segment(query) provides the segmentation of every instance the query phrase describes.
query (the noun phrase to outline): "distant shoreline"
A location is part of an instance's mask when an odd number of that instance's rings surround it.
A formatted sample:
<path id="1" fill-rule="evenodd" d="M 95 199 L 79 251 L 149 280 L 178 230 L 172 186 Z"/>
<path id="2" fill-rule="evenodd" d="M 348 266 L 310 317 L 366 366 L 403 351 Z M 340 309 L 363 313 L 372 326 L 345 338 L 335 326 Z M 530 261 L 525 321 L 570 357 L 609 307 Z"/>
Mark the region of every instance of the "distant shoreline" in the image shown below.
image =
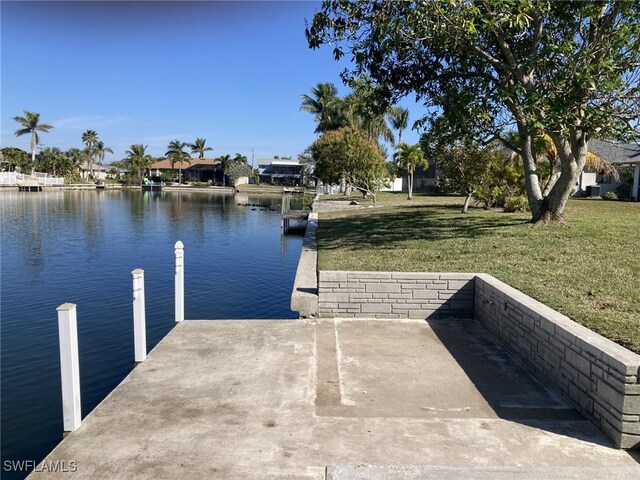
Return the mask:
<path id="1" fill-rule="evenodd" d="M 218 187 L 214 186 L 206 187 L 197 187 L 185 185 L 166 185 L 162 187 L 162 191 L 169 192 L 190 192 L 213 193 L 233 193 L 256 194 L 282 194 L 282 187 L 270 185 L 258 186 L 252 186 L 249 188 L 243 185 L 238 187 Z M 52 185 L 42 186 L 42 191 L 92 190 L 140 190 L 140 185 L 103 184 L 103 188 L 97 188 L 95 184 L 66 184 L 64 185 Z M 0 185 L 0 192 L 5 191 L 18 191 L 19 187 L 16 185 Z"/>

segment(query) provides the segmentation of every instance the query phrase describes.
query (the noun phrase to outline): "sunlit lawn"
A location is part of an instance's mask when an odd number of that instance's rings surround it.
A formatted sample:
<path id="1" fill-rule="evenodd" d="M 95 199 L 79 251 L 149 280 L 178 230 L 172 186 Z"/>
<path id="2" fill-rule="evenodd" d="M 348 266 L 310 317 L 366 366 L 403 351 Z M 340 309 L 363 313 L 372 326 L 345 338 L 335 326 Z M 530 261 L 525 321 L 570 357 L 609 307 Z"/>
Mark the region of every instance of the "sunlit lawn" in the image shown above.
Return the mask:
<path id="1" fill-rule="evenodd" d="M 406 201 L 406 194 L 382 194 L 378 198 L 379 207 L 347 212 L 324 213 L 320 215 L 319 242 L 319 270 L 444 271 L 487 272 L 567 315 L 574 320 L 631 349 L 640 353 L 640 203 L 609 202 L 601 200 L 571 200 L 566 211 L 567 225 L 555 225 L 539 228 L 531 228 L 528 214 L 504 213 L 471 208 L 467 214 L 460 213 L 463 198 L 449 197 L 416 196 L 412 201 Z"/>

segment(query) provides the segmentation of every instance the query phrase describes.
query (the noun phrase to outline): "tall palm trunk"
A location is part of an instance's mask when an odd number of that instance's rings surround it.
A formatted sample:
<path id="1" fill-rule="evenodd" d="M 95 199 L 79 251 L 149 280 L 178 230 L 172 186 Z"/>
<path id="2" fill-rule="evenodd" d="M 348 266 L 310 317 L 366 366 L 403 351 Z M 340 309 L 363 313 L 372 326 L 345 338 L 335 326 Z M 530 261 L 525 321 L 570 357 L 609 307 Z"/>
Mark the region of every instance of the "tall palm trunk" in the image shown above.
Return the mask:
<path id="1" fill-rule="evenodd" d="M 30 175 L 33 176 L 35 172 L 35 150 L 36 148 L 35 131 L 32 135 L 31 144 L 32 156 L 31 171 Z"/>

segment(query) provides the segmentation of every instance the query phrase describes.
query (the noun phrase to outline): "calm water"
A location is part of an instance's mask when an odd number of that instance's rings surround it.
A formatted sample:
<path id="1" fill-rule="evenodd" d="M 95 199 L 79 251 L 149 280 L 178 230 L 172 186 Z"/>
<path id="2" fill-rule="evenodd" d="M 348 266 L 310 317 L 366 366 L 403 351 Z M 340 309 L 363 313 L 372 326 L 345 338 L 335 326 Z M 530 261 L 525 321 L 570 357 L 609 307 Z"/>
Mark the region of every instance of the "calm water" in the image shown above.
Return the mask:
<path id="1" fill-rule="evenodd" d="M 179 239 L 185 244 L 185 319 L 258 318 L 295 318 L 288 305 L 301 247 L 300 237 L 280 237 L 280 199 L 276 197 L 221 194 L 165 193 L 129 191 L 66 191 L 36 193 L 0 192 L 1 233 L 0 294 L 1 306 L 2 466 L 6 460 L 41 460 L 62 438 L 62 416 L 56 307 L 67 301 L 77 305 L 83 416 L 90 412 L 133 368 L 132 297 L 132 269 L 145 269 L 147 334 L 148 350 L 157 344 L 173 326 L 174 243 Z M 2 469 L 2 478 L 22 478 L 25 474 L 9 474 Z M 264 208 L 241 206 L 237 204 L 261 204 Z"/>

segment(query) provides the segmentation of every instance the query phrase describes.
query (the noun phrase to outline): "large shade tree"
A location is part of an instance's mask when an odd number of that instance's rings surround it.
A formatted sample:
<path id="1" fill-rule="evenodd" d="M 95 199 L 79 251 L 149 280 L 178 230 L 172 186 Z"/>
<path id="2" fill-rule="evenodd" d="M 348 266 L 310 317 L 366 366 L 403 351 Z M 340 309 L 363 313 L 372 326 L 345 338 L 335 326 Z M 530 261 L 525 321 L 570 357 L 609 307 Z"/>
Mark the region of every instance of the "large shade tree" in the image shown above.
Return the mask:
<path id="1" fill-rule="evenodd" d="M 45 133 L 54 128 L 52 125 L 40 122 L 40 114 L 38 113 L 31 112 L 24 110 L 24 116 L 19 116 L 13 117 L 13 120 L 19 123 L 22 127 L 15 131 L 15 135 L 18 136 L 29 134 L 31 135 L 30 145 L 31 149 L 31 174 L 33 175 L 35 168 L 35 151 L 36 147 L 40 142 L 38 133 Z"/>
<path id="2" fill-rule="evenodd" d="M 357 128 L 343 127 L 343 128 L 325 133 L 315 142 L 311 145 L 310 149 L 315 165 L 315 175 L 324 182 L 330 184 L 345 182 L 361 192 L 365 196 L 369 195 L 375 203 L 377 191 L 383 186 L 387 175 L 384 159 L 377 144 L 367 138 L 367 135 Z"/>
<path id="3" fill-rule="evenodd" d="M 415 94 L 432 112 L 422 119 L 423 126 L 436 116 L 443 119 L 449 135 L 473 131 L 479 139 L 497 139 L 522 156 L 526 183 L 526 191 L 534 222 L 563 221 L 566 202 L 587 160 L 588 140 L 595 137 L 624 140 L 638 137 L 640 92 L 638 84 L 640 59 L 640 2 L 604 1 L 561 2 L 524 0 L 518 1 L 435 0 L 431 2 L 390 2 L 382 0 L 325 1 L 306 31 L 310 48 L 331 43 L 336 59 L 350 52 L 355 64 L 353 70 L 343 72 L 346 79 L 366 74 L 376 82 L 379 95 L 391 104 L 404 95 Z M 540 186 L 534 140 L 546 133 L 551 138 L 559 157 L 560 173 L 547 193 Z M 511 144 L 506 133 L 514 127 L 519 133 L 519 145 Z"/>

